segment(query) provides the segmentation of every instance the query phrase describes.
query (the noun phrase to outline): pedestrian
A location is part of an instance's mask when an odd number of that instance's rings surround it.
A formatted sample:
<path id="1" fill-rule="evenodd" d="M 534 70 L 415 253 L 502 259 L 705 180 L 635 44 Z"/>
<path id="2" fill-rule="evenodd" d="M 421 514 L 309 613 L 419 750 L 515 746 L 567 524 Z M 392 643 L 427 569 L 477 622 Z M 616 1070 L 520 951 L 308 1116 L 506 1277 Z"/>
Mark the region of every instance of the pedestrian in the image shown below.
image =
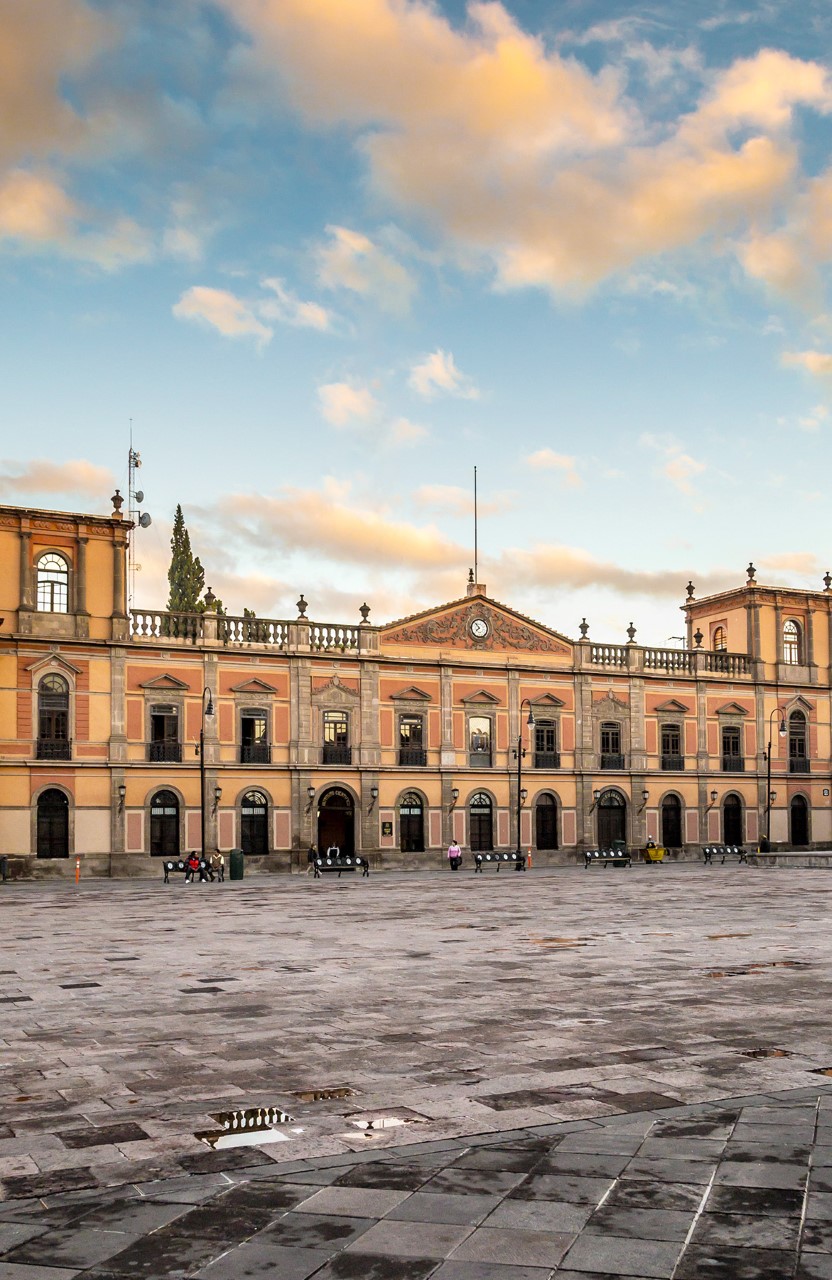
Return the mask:
<path id="1" fill-rule="evenodd" d="M 462 855 L 460 846 L 454 838 L 449 846 L 447 855 L 449 860 L 449 864 L 452 871 L 456 871 L 460 867 Z"/>
<path id="2" fill-rule="evenodd" d="M 334 843 L 327 847 L 326 856 L 329 859 L 338 859 L 340 856 L 340 847 Z"/>
<path id="3" fill-rule="evenodd" d="M 314 870 L 314 864 L 317 858 L 317 851 L 316 846 L 313 842 L 309 847 L 307 857 L 307 875 L 311 874 Z"/>

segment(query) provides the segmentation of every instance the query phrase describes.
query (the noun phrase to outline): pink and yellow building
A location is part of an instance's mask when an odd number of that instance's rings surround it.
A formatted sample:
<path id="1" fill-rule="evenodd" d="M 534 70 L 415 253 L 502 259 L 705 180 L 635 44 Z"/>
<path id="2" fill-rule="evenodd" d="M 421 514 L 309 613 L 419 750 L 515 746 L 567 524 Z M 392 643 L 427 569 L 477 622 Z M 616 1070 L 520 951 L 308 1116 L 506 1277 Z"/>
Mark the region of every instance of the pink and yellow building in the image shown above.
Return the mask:
<path id="1" fill-rule="evenodd" d="M 775 847 L 832 847 L 830 736 L 832 624 L 832 578 L 818 591 L 763 586 L 751 568 L 737 589 L 699 600 L 688 585 L 685 648 L 645 648 L 631 634 L 624 644 L 569 638 L 489 598 L 484 586 L 470 581 L 462 598 L 384 625 L 371 624 L 365 606 L 356 621 L 342 624 L 310 620 L 303 598 L 293 619 L 256 619 L 126 608 L 128 523 L 116 509 L 110 518 L 0 506 L 0 849 L 16 875 L 67 874 L 81 855 L 85 875 L 156 874 L 159 856 L 200 847 L 204 822 L 207 847 L 242 848 L 252 869 L 305 870 L 309 844 L 361 850 L 383 865 L 438 866 L 452 837 L 465 848 L 514 848 L 518 836 L 537 862 L 575 862 L 584 850 L 621 839 L 636 849 L 651 839 L 684 856 L 698 856 L 704 842 L 756 844 L 768 831 Z"/>

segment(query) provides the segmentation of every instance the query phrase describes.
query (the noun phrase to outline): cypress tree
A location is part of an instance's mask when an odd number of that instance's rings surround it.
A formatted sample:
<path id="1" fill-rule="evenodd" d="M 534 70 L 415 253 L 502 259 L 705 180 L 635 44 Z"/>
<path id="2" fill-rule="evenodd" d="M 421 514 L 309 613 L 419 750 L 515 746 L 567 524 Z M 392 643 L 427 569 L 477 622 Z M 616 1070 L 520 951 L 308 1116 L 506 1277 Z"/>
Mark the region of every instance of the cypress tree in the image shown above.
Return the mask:
<path id="1" fill-rule="evenodd" d="M 201 598 L 204 587 L 205 575 L 199 558 L 193 556 L 189 534 L 185 524 L 181 505 L 177 504 L 171 541 L 171 561 L 168 573 L 170 589 L 167 609 L 172 612 L 203 612 L 204 604 Z"/>

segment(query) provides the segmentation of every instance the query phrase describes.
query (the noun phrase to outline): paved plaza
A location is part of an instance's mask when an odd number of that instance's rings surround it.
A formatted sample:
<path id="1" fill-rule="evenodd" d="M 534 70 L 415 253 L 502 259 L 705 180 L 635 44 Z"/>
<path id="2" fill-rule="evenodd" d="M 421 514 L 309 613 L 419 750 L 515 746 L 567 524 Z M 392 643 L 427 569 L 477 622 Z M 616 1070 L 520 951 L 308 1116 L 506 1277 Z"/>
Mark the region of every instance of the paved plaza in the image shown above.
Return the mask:
<path id="1" fill-rule="evenodd" d="M 375 874 L 368 880 L 260 877 L 236 883 L 62 882 L 0 884 L 0 1090 L 0 1280 L 198 1276 L 203 1280 L 598 1280 L 603 1277 L 832 1280 L 832 1076 L 830 874 L 822 870 L 679 865 L 494 874 Z M 255 1145 L 236 1145 L 248 1126 Z"/>

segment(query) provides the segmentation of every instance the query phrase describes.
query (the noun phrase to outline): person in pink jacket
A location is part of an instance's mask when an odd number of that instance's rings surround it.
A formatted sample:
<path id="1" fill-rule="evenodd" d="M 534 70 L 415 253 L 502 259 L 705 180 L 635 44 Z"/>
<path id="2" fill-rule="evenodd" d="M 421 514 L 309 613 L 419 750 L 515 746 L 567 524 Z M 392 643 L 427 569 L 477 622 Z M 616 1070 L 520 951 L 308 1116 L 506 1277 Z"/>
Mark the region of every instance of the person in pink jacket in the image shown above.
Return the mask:
<path id="1" fill-rule="evenodd" d="M 448 849 L 448 857 L 451 870 L 456 871 L 460 866 L 462 854 L 461 849 L 457 842 L 453 840 Z"/>

